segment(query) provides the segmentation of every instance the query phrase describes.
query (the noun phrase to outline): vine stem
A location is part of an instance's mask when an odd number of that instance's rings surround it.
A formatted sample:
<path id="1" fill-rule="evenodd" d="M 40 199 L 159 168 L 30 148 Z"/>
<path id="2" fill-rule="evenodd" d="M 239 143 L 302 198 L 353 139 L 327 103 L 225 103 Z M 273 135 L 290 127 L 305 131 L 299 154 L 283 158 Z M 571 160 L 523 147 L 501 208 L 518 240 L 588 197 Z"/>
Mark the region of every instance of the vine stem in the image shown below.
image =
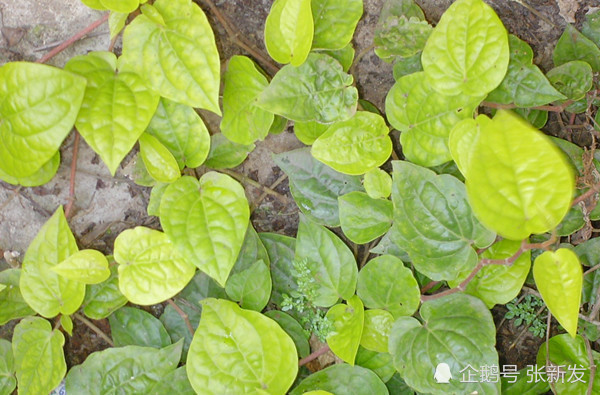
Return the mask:
<path id="1" fill-rule="evenodd" d="M 251 186 L 262 190 L 266 193 L 276 197 L 280 202 L 284 204 L 288 204 L 289 202 L 288 198 L 285 196 L 270 188 L 265 186 L 243 174 L 234 171 L 229 169 L 219 169 L 219 171 L 232 177 L 243 183 L 246 183 Z"/>
<path id="2" fill-rule="evenodd" d="M 319 357 L 320 356 L 330 351 L 330 349 L 328 345 L 326 345 L 321 348 L 315 351 L 306 357 L 299 360 L 298 365 L 299 366 L 303 366 Z"/>
<path id="3" fill-rule="evenodd" d="M 69 194 L 68 198 L 68 202 L 65 208 L 65 217 L 68 219 L 70 216 L 71 212 L 75 199 L 75 181 L 77 166 L 78 149 L 79 145 L 80 135 L 76 129 L 75 132 L 75 137 L 72 158 L 70 176 Z"/>
<path id="4" fill-rule="evenodd" d="M 58 46 L 53 49 L 40 59 L 35 62 L 39 63 L 44 63 L 46 62 L 70 46 L 74 43 L 79 40 L 104 23 L 108 20 L 110 14 L 106 13 L 102 18 L 94 22 L 85 28 L 81 30 Z"/>
<path id="5" fill-rule="evenodd" d="M 189 317 L 172 299 L 168 299 L 167 301 L 170 306 L 172 306 L 181 317 L 184 321 L 186 325 L 192 336 L 194 335 L 194 330 L 192 325 L 189 319 Z"/>
<path id="6" fill-rule="evenodd" d="M 77 313 L 74 313 L 73 316 L 87 326 L 99 336 L 107 343 L 112 347 L 114 347 L 114 344 L 112 340 L 99 328 L 89 320 Z"/>
<path id="7" fill-rule="evenodd" d="M 564 111 L 567 107 L 573 103 L 573 100 L 567 100 L 562 104 L 557 106 L 551 105 L 547 105 L 531 107 L 529 109 L 533 109 L 559 113 Z M 483 101 L 480 105 L 491 108 L 502 109 L 514 109 L 519 107 L 514 104 L 506 104 Z"/>
<path id="8" fill-rule="evenodd" d="M 596 184 L 584 193 L 574 199 L 572 203 L 572 207 L 587 199 L 600 191 L 600 184 Z"/>
<path id="9" fill-rule="evenodd" d="M 584 335 L 582 336 L 585 342 L 586 350 L 590 365 L 590 374 L 588 386 L 587 391 L 587 395 L 591 395 L 592 394 L 594 381 L 597 367 L 594 361 L 591 345 L 589 339 Z"/>

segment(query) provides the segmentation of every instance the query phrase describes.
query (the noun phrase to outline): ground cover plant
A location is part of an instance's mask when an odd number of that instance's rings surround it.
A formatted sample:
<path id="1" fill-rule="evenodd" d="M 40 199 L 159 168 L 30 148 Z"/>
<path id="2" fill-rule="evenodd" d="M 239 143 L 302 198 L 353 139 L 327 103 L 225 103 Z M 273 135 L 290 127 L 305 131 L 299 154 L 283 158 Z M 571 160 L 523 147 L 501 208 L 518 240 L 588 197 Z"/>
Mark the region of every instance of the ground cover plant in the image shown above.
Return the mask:
<path id="1" fill-rule="evenodd" d="M 265 23 L 266 51 L 279 66 L 261 56 L 232 56 L 223 75 L 213 31 L 200 7 L 190 0 L 123 1 L 85 0 L 87 6 L 105 11 L 112 36 L 123 35 L 123 53 L 93 52 L 72 58 L 63 69 L 29 62 L 6 63 L 0 67 L 0 180 L 30 188 L 52 180 L 60 162 L 59 148 L 73 127 L 114 175 L 123 158 L 138 144 L 138 183 L 152 188 L 147 215 L 160 218 L 160 229 L 138 226 L 118 234 L 110 257 L 92 249 L 79 249 L 68 222 L 71 205 L 57 207 L 28 248 L 23 260 L 0 272 L 0 325 L 18 319 L 11 341 L 0 340 L 0 393 L 46 394 L 63 382 L 68 393 L 350 394 L 475 393 L 600 394 L 597 361 L 600 251 L 593 224 L 600 219 L 598 159 L 595 153 L 600 33 L 599 14 L 589 14 L 581 32 L 569 25 L 553 50 L 554 68 L 545 74 L 534 64 L 530 45 L 509 33 L 493 10 L 481 0 L 456 0 L 434 28 L 412 0 L 389 0 L 381 11 L 372 48 L 379 57 L 394 64 L 394 83 L 381 110 L 360 98 L 350 71 L 357 59 L 351 41 L 363 11 L 363 0 L 275 0 Z M 240 165 L 258 141 L 289 126 L 307 147 L 274 155 L 274 161 L 287 175 L 290 191 L 301 213 L 296 237 L 256 232 L 250 220 L 251 209 L 243 188 L 227 169 Z M 519 371 L 500 365 L 492 307 L 510 305 L 506 319 L 519 319 L 544 338 L 535 365 Z M 98 330 L 90 320 L 109 320 L 112 346 L 67 369 L 63 347 L 76 319 Z M 571 128 L 577 118 L 593 142 L 585 148 L 540 132 L 550 112 L 566 118 Z M 221 115 L 220 132 L 211 136 L 195 108 Z M 328 351 L 337 356 L 336 364 L 311 372 L 306 365 Z M 159 319 L 139 307 L 165 303 Z M 545 328 L 537 318 L 543 312 L 547 316 Z"/>

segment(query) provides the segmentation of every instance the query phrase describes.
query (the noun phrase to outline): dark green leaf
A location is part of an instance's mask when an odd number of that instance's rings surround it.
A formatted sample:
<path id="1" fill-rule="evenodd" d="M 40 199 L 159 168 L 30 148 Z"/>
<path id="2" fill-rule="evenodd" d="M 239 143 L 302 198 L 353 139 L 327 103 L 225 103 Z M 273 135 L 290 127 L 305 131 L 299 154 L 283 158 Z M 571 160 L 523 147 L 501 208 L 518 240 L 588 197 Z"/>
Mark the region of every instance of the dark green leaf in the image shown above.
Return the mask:
<path id="1" fill-rule="evenodd" d="M 166 330 L 161 322 L 149 313 L 140 309 L 128 307 L 124 307 L 114 312 L 109 318 L 111 332 L 115 347 L 119 347 L 131 345 L 149 347 L 160 348 L 165 347 L 171 344 L 171 340 Z"/>
<path id="2" fill-rule="evenodd" d="M 21 270 L 19 269 L 7 269 L 0 272 L 0 285 L 4 285 L 6 287 L 0 290 L 0 325 L 4 325 L 9 321 L 31 315 L 35 315 L 35 311 L 32 310 L 22 296 L 20 291 L 19 282 Z"/>
<path id="3" fill-rule="evenodd" d="M 338 395 L 387 395 L 388 391 L 381 379 L 372 371 L 359 366 L 351 366 L 347 364 L 336 364 L 312 374 L 302 381 L 289 395 L 300 395 L 312 390 L 320 390 L 329 391 Z"/>
<path id="4" fill-rule="evenodd" d="M 369 369 L 377 374 L 383 382 L 388 382 L 396 372 L 392 362 L 392 357 L 388 352 L 382 353 L 368 350 L 361 346 L 358 351 L 355 362 L 359 366 Z M 393 392 L 394 395 L 397 393 Z"/>
<path id="5" fill-rule="evenodd" d="M 240 165 L 255 148 L 254 144 L 248 145 L 242 145 L 229 141 L 222 133 L 218 133 L 211 136 L 210 151 L 207 159 L 205 163 L 206 166 L 215 169 L 232 168 Z"/>
<path id="6" fill-rule="evenodd" d="M 107 317 L 112 313 L 127 303 L 126 297 L 119 291 L 118 284 L 118 270 L 117 265 L 110 266 L 111 275 L 107 280 L 99 284 L 88 285 L 86 288 L 86 295 L 83 303 L 85 315 L 93 319 L 99 320 Z M 110 261 L 114 261 L 111 257 Z"/>
<path id="7" fill-rule="evenodd" d="M 266 316 L 271 318 L 277 322 L 293 340 L 296 346 L 299 358 L 304 358 L 310 354 L 309 335 L 294 318 L 284 312 L 276 310 L 271 310 L 264 313 Z"/>
<path id="8" fill-rule="evenodd" d="M 322 49 L 331 49 L 335 50 L 343 48 L 350 43 L 358 22 L 362 16 L 363 10 L 363 0 L 312 0 L 311 5 L 314 23 L 314 33 L 312 47 Z"/>
<path id="9" fill-rule="evenodd" d="M 295 244 L 295 239 L 290 237 L 273 233 L 259 233 L 260 238 L 267 250 L 271 264 L 270 267 L 273 287 L 270 301 L 280 307 L 283 299 L 282 294 L 290 295 L 292 291 L 297 289 L 296 281 L 293 275 L 294 270 Z"/>
<path id="10" fill-rule="evenodd" d="M 574 28 L 572 25 L 568 24 L 562 35 L 559 39 L 554 50 L 553 55 L 554 64 L 558 66 L 571 61 L 580 60 L 589 63 L 589 64 L 595 72 L 600 71 L 600 49 L 591 41 Z"/>

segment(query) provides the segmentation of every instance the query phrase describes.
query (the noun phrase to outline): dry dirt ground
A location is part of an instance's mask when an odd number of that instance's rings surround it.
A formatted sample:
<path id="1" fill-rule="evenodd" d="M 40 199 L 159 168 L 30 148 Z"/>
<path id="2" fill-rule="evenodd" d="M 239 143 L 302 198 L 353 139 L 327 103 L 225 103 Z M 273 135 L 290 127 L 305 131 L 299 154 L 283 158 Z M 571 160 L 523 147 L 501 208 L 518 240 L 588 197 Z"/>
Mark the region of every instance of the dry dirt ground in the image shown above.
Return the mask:
<path id="1" fill-rule="evenodd" d="M 74 209 L 70 224 L 81 248 L 94 248 L 110 254 L 114 239 L 122 230 L 139 225 L 159 227 L 158 220 L 145 214 L 150 189 L 134 184 L 132 176 L 136 156 L 135 149 L 123 162 L 115 177 L 111 177 L 107 169 L 96 154 L 82 140 L 77 161 Z M 21 60 L 34 61 L 67 38 L 101 17 L 101 12 L 88 9 L 77 0 L 0 0 L 0 64 Z M 62 160 L 58 174 L 49 184 L 34 188 L 17 188 L 0 181 L 0 252 L 12 251 L 23 255 L 34 236 L 58 205 L 68 203 L 69 177 L 74 138 L 70 135 L 61 148 Z M 600 6 L 600 1 L 584 0 L 486 0 L 497 12 L 509 31 L 527 41 L 534 49 L 536 63 L 545 71 L 552 67 L 552 50 L 567 21 L 579 25 L 589 8 Z M 285 200 L 270 196 L 259 200 L 264 191 L 244 181 L 248 197 L 254 208 L 252 219 L 257 231 L 271 231 L 294 235 L 298 220 L 296 207 L 289 195 L 286 180 L 273 189 L 289 197 Z M 272 0 L 212 0 L 221 12 L 256 49 L 265 53 L 263 41 L 264 22 Z M 289 128 L 284 133 L 266 138 L 236 171 L 266 186 L 272 185 L 282 174 L 272 161 L 270 155 L 302 146 Z M 366 52 L 353 71 L 361 96 L 382 109 L 385 97 L 393 82 L 391 65 L 381 62 L 372 50 Z M 72 56 L 98 50 L 106 50 L 109 45 L 108 25 L 104 25 L 48 62 L 60 68 Z M 375 25 L 384 0 L 364 0 L 364 14 L 353 41 L 357 53 L 371 46 Z M 67 345 L 69 365 L 81 362 L 89 352 L 106 347 L 93 333 L 87 333 L 83 327 L 76 327 L 76 334 Z M 209 0 L 198 0 L 199 5 L 205 10 L 215 31 L 223 66 L 232 55 L 245 53 L 219 23 L 207 5 Z M 538 347 L 526 336 L 520 345 L 502 354 L 507 363 L 518 363 L 521 367 L 531 362 Z M 435 23 L 452 0 L 417 0 L 430 22 Z M 202 114 L 211 132 L 218 132 L 218 119 Z M 518 329 L 504 325 L 503 336 L 513 339 Z M 0 271 L 7 266 L 0 253 Z M 106 323 L 98 322 L 99 327 L 108 330 Z M 119 40 L 115 51 L 121 50 Z"/>

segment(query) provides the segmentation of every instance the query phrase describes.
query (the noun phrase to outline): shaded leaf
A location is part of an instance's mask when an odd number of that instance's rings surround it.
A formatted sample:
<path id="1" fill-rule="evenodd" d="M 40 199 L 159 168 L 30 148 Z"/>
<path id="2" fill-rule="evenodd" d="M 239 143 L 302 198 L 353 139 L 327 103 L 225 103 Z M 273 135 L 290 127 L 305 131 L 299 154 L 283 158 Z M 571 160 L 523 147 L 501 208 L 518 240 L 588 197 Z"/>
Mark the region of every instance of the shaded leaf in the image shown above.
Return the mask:
<path id="1" fill-rule="evenodd" d="M 272 291 L 270 301 L 280 307 L 283 300 L 282 294 L 290 295 L 293 290 L 297 289 L 296 279 L 293 274 L 294 270 L 295 244 L 295 239 L 290 237 L 273 233 L 259 233 L 260 238 L 267 250 L 271 264 L 270 265 L 272 283 Z"/>
<path id="2" fill-rule="evenodd" d="M 21 269 L 7 269 L 0 272 L 0 285 L 4 286 L 4 288 L 0 290 L 0 325 L 3 325 L 12 320 L 33 315 L 36 313 L 27 303 L 21 294 L 19 283 L 21 273 Z"/>
<path id="3" fill-rule="evenodd" d="M 254 144 L 248 145 L 242 145 L 229 141 L 225 136 L 220 133 L 218 133 L 211 136 L 210 151 L 205 163 L 207 167 L 215 169 L 232 168 L 240 165 L 255 148 Z"/>
<path id="4" fill-rule="evenodd" d="M 140 309 L 128 307 L 123 307 L 113 313 L 109 318 L 111 333 L 115 347 L 121 347 L 130 345 L 159 348 L 165 347 L 171 344 L 171 339 L 169 335 L 161 322 L 149 313 Z"/>
<path id="5" fill-rule="evenodd" d="M 312 390 L 316 390 L 329 391 L 338 395 L 388 395 L 387 389 L 379 377 L 372 371 L 359 366 L 353 366 L 346 364 L 334 364 L 307 377 L 296 387 L 290 393 L 290 395 L 300 395 Z"/>
<path id="6" fill-rule="evenodd" d="M 127 303 L 127 299 L 120 291 L 118 287 L 118 269 L 116 265 L 110 266 L 110 277 L 104 282 L 87 286 L 85 298 L 83 302 L 84 314 L 89 317 L 97 320 L 105 318 Z"/>
<path id="7" fill-rule="evenodd" d="M 380 199 L 373 199 L 363 192 L 356 191 L 338 197 L 339 207 L 339 213 L 342 230 L 348 239 L 357 244 L 364 244 L 373 240 L 385 234 L 391 226 L 393 218 L 393 206 L 391 201 Z"/>
<path id="8" fill-rule="evenodd" d="M 294 342 L 299 358 L 304 358 L 310 354 L 309 335 L 302 327 L 301 324 L 288 314 L 284 312 L 276 310 L 270 310 L 264 313 L 264 315 L 276 321 L 287 334 L 291 337 Z"/>
<path id="9" fill-rule="evenodd" d="M 312 42 L 312 48 L 337 50 L 343 48 L 350 43 L 357 25 L 363 13 L 363 0 L 311 0 L 311 7 L 314 24 L 314 36 Z"/>
<path id="10" fill-rule="evenodd" d="M 596 45 L 577 30 L 571 25 L 567 23 L 565 30 L 559 39 L 554 49 L 553 55 L 553 59 L 555 66 L 559 66 L 570 61 L 581 60 L 588 63 L 592 68 L 596 72 L 600 71 L 600 50 Z"/>
<path id="11" fill-rule="evenodd" d="M 158 139 L 151 135 L 144 132 L 139 138 L 140 150 L 140 155 L 148 172 L 152 178 L 159 182 L 165 183 L 169 183 L 173 182 L 181 176 L 180 169 L 178 164 L 175 158 L 172 154 Z"/>

